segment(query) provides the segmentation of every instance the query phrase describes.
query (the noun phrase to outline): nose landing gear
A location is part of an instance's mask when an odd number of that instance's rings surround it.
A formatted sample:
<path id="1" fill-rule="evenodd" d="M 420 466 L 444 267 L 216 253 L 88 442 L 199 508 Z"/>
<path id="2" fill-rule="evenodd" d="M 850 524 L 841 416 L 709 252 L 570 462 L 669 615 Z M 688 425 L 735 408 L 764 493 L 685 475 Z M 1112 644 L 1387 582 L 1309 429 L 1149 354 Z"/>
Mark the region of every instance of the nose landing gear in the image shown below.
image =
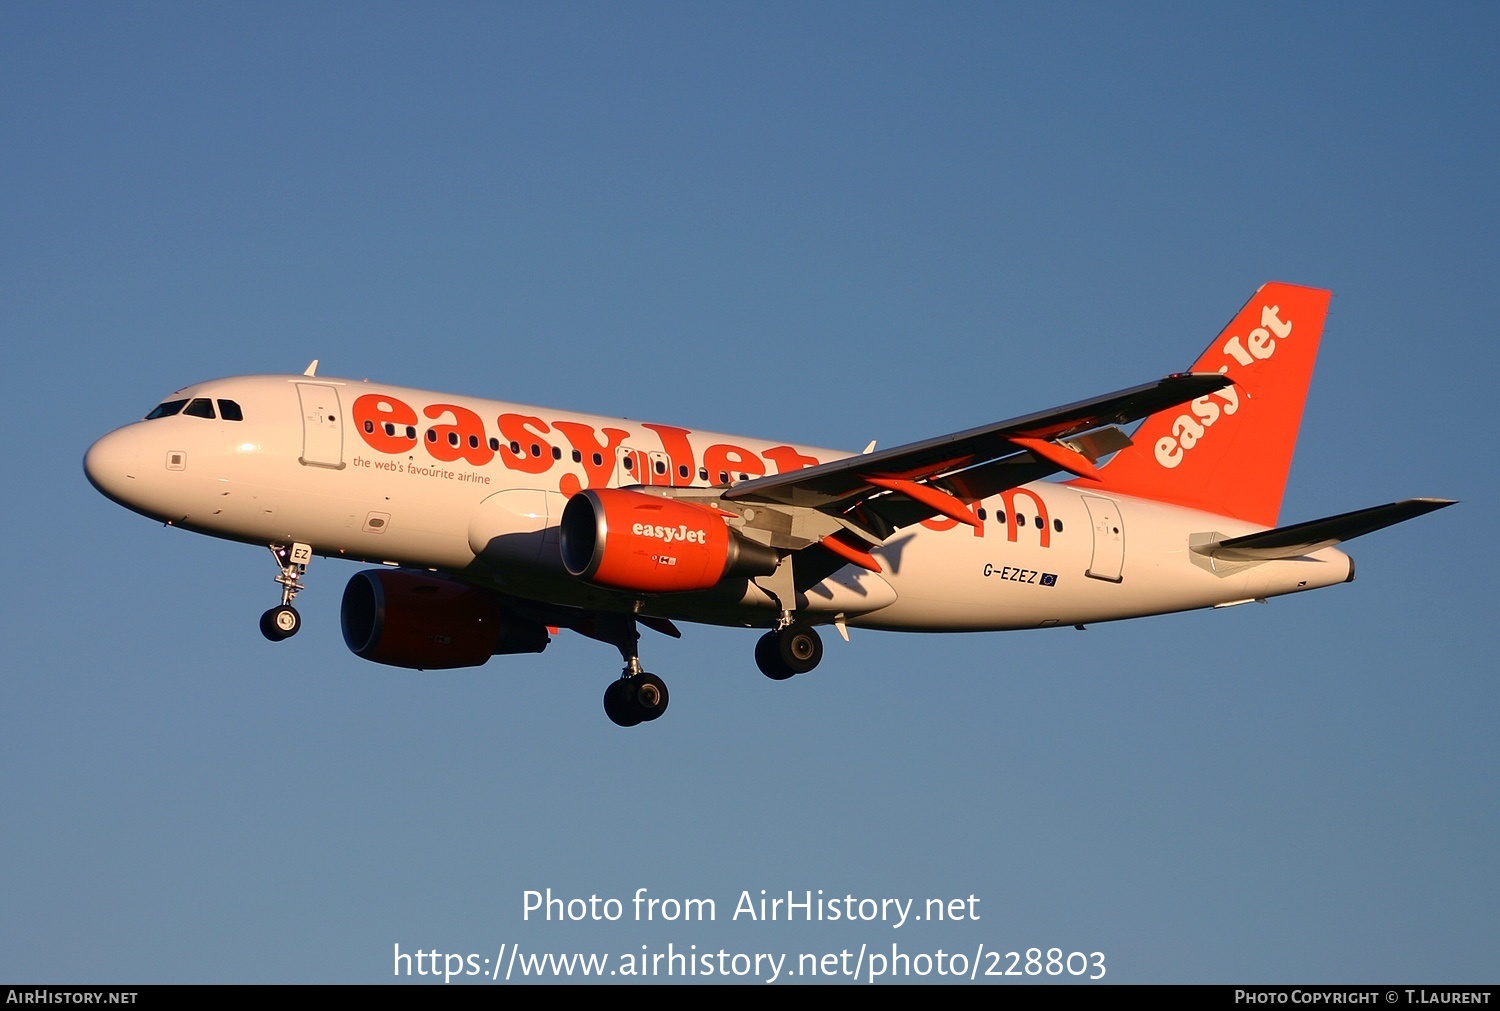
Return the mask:
<path id="1" fill-rule="evenodd" d="M 296 596 L 304 587 L 301 580 L 312 557 L 312 548 L 308 544 L 297 542 L 291 545 L 273 544 L 269 546 L 280 570 L 276 582 L 282 586 L 282 600 L 280 605 L 264 612 L 260 619 L 260 630 L 267 640 L 279 642 L 299 632 L 302 623 L 299 613 L 291 605 Z"/>

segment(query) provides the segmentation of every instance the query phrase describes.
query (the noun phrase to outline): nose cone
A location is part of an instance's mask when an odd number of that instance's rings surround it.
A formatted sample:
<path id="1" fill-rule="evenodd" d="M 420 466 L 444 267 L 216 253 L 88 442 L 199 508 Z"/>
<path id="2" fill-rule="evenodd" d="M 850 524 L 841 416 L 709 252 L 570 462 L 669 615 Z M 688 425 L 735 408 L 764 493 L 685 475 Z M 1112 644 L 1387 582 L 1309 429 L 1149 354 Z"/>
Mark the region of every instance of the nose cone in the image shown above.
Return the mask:
<path id="1" fill-rule="evenodd" d="M 96 489 L 109 498 L 128 507 L 134 507 L 133 497 L 137 495 L 141 473 L 141 457 L 134 426 L 128 426 L 105 435 L 93 444 L 84 457 L 85 474 Z"/>

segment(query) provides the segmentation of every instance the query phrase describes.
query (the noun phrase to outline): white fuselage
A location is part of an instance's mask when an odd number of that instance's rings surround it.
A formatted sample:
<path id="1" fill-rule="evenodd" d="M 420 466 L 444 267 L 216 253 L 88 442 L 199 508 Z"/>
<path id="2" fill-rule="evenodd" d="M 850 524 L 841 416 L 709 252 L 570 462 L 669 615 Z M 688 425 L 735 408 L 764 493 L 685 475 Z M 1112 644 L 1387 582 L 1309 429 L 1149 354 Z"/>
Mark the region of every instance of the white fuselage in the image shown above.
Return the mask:
<path id="1" fill-rule="evenodd" d="M 640 597 L 593 586 L 565 573 L 558 556 L 555 528 L 567 497 L 581 489 L 636 485 L 717 486 L 846 457 L 848 453 L 360 382 L 302 376 L 251 376 L 190 385 L 171 399 L 233 401 L 244 420 L 177 414 L 128 425 L 98 440 L 85 459 L 87 474 L 101 491 L 133 510 L 174 525 L 246 543 L 309 543 L 317 554 L 449 572 L 519 597 L 598 610 L 639 610 L 661 617 L 739 625 L 771 625 L 778 618 L 775 600 L 752 581 L 734 580 L 706 592 Z M 1090 492 L 1086 482 L 1036 482 L 974 504 L 977 529 L 944 517 L 902 529 L 871 551 L 882 572 L 847 565 L 798 597 L 798 611 L 813 623 L 843 616 L 852 626 L 919 631 L 1000 630 L 1079 624 L 1219 605 L 1325 586 L 1351 578 L 1350 558 L 1331 547 L 1294 560 L 1224 563 L 1191 550 L 1189 546 L 1266 529 L 1237 519 L 1125 496 Z"/>

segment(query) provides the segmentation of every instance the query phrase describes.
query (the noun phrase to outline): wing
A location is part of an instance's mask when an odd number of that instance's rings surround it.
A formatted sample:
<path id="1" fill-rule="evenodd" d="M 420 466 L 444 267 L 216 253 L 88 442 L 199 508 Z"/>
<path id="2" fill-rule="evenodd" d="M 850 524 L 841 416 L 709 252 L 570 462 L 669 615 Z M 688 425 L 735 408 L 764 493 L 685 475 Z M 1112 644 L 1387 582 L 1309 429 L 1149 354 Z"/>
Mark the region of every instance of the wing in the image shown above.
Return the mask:
<path id="1" fill-rule="evenodd" d="M 897 529 L 940 514 L 968 523 L 978 522 L 964 504 L 1060 471 L 1092 477 L 1095 460 L 1130 443 L 1116 427 L 1229 386 L 1231 381 L 1221 374 L 1175 374 L 1155 382 L 1049 410 L 911 444 L 849 457 L 809 468 L 744 481 L 721 493 L 724 503 L 755 504 L 817 510 L 873 543 L 881 542 Z"/>

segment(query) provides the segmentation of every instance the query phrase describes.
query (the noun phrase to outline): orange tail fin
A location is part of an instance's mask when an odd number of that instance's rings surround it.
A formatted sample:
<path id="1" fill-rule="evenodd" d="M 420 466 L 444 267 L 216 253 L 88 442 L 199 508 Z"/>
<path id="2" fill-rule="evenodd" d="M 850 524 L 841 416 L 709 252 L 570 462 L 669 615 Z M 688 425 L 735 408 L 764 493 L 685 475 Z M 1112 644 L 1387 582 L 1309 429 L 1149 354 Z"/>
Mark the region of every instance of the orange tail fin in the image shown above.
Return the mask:
<path id="1" fill-rule="evenodd" d="M 1146 419 L 1132 437 L 1134 444 L 1118 454 L 1102 469 L 1098 484 L 1104 490 L 1196 508 L 1272 527 L 1276 523 L 1331 292 L 1273 282 L 1261 287 L 1193 366 L 1191 372 L 1227 374 L 1235 385 Z"/>

